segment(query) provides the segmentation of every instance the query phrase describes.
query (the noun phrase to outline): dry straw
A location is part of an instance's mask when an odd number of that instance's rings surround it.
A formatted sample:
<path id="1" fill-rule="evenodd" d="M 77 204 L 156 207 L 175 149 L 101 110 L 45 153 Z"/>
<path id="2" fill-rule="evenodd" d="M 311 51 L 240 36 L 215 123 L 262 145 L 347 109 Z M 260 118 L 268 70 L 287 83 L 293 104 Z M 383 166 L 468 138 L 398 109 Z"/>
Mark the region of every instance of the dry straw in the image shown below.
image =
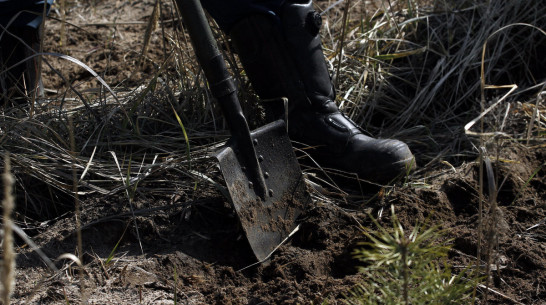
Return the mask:
<path id="1" fill-rule="evenodd" d="M 77 65 L 91 73 L 112 94 L 91 97 L 73 87 L 69 98 L 60 97 L 47 108 L 37 110 L 33 116 L 22 119 L 21 109 L 4 109 L 0 115 L 2 132 L 0 142 L 1 148 L 11 152 L 11 158 L 28 180 L 18 178 L 19 188 L 29 204 L 27 212 L 50 219 L 60 211 L 73 210 L 72 200 L 60 201 L 50 194 L 107 196 L 129 194 L 133 196 L 163 196 L 178 193 L 193 196 L 204 189 L 197 187 L 199 182 L 209 187 L 223 184 L 216 177 L 210 154 L 227 135 L 188 43 L 180 31 L 163 39 L 176 54 L 160 65 L 177 68 L 160 71 L 140 88 L 124 93 L 110 87 L 89 67 L 74 58 L 62 54 L 43 53 L 45 61 L 66 60 L 66 64 Z M 546 7 L 539 1 L 465 1 L 466 6 L 449 6 L 450 1 L 443 1 L 435 7 L 419 7 L 417 1 L 407 1 L 412 5 L 409 11 L 387 6 L 358 20 L 341 21 L 334 16 L 335 6 L 324 11 L 325 23 L 323 33 L 326 54 L 331 69 L 339 63 L 339 73 L 336 77 L 339 103 L 352 119 L 376 135 L 396 137 L 409 142 L 424 163 L 448 156 L 473 155 L 463 126 L 480 114 L 480 69 L 484 42 L 497 30 L 512 23 L 528 23 L 544 29 Z M 541 85 L 542 79 L 534 79 L 529 62 L 543 36 L 541 32 L 529 26 L 517 26 L 496 36 L 489 44 L 484 75 L 488 84 L 517 84 L 521 91 L 513 92 L 509 99 L 525 96 L 525 88 Z M 161 1 L 155 1 L 156 8 L 148 24 L 151 32 L 157 21 Z M 28 181 L 39 181 L 47 185 L 48 193 L 27 186 Z M 153 40 L 148 32 L 141 53 L 144 57 Z M 75 144 L 70 144 L 68 117 L 73 117 L 73 137 Z M 495 127 L 487 124 L 484 133 Z M 352 0 L 352 4 L 357 5 L 363 1 Z M 344 37 L 339 27 L 345 27 Z M 182 122 L 186 134 L 180 131 Z"/>
<path id="2" fill-rule="evenodd" d="M 341 95 L 338 99 L 353 120 L 375 135 L 392 136 L 408 142 L 419 156 L 421 166 L 439 158 L 475 156 L 476 152 L 461 128 L 480 112 L 480 71 L 483 47 L 487 40 L 489 46 L 485 56 L 485 82 L 492 85 L 517 84 L 518 88 L 503 104 L 531 97 L 543 87 L 545 78 L 544 70 L 539 68 L 546 66 L 545 57 L 540 55 L 546 48 L 546 38 L 540 30 L 546 28 L 546 7 L 539 1 L 511 1 L 434 1 L 434 6 L 420 6 L 420 1 L 408 1 L 412 9 L 393 11 L 389 5 L 376 12 L 372 18 L 366 17 L 359 23 L 352 22 L 347 34 L 342 68 L 337 81 Z M 487 101 L 505 93 L 503 88 L 488 91 Z M 495 131 L 495 126 L 486 120 L 485 132 Z M 526 24 L 531 26 L 513 26 L 502 32 L 497 30 L 514 24 Z"/>
<path id="3" fill-rule="evenodd" d="M 4 187 L 4 200 L 2 201 L 3 209 L 3 233 L 4 233 L 2 245 L 3 254 L 2 271 L 0 275 L 2 286 L 1 297 L 3 304 L 7 305 L 10 304 L 10 299 L 15 283 L 15 255 L 13 243 L 14 242 L 13 235 L 13 230 L 12 228 L 13 224 L 11 216 L 15 204 L 12 192 L 14 181 L 11 171 L 10 158 L 9 153 L 6 152 L 4 159 L 4 173 L 2 178 Z"/>

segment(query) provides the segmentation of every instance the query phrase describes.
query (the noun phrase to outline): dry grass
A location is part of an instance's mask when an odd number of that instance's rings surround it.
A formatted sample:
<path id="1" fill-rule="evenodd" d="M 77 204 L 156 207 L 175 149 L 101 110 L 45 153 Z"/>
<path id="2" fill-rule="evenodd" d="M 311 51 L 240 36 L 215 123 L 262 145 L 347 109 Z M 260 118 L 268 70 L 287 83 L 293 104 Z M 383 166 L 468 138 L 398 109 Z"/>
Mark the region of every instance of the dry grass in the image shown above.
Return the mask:
<path id="1" fill-rule="evenodd" d="M 540 137 L 543 124 L 537 111 L 544 107 L 537 95 L 544 85 L 539 52 L 545 44 L 544 34 L 534 27 L 514 25 L 527 22 L 541 28 L 545 21 L 544 7 L 532 1 L 494 1 L 489 4 L 475 2 L 472 6 L 454 7 L 438 2 L 435 6 L 421 7 L 414 1 L 408 9 L 386 3 L 376 11 L 357 11 L 361 1 L 352 1 L 343 54 L 339 47 L 343 14 L 334 13 L 339 6 L 331 8 L 325 14 L 324 40 L 326 53 L 333 68 L 340 64 L 338 103 L 355 121 L 375 134 L 396 136 L 407 141 L 420 151 L 419 158 L 425 162 L 437 159 L 440 152 L 451 155 L 466 154 L 467 139 L 461 128 L 480 113 L 480 72 L 483 44 L 489 43 L 484 62 L 486 83 L 495 85 L 518 84 L 519 88 L 509 99 L 515 101 L 522 97 L 537 97 L 535 108 L 530 113 L 535 119 L 535 133 Z M 160 69 L 144 86 L 127 93 L 91 95 L 81 92 L 71 100 L 64 97 L 54 98 L 30 119 L 22 109 L 4 109 L 1 117 L 3 130 L 0 142 L 4 150 L 11 151 L 16 173 L 25 173 L 58 190 L 70 190 L 72 184 L 69 172 L 73 162 L 83 172 L 80 179 L 83 194 L 95 192 L 106 194 L 121 190 L 119 174 L 109 151 L 114 151 L 121 160 L 139 160 L 131 164 L 130 174 L 149 173 L 164 168 L 189 166 L 185 151 L 189 145 L 192 159 L 201 160 L 217 141 L 225 138 L 226 133 L 182 32 L 160 28 L 174 53 L 161 66 L 176 65 L 177 76 Z M 70 157 L 68 118 L 74 118 L 77 157 Z M 180 117 L 189 136 L 189 144 L 181 132 L 174 110 Z M 486 101 L 502 94 L 501 90 L 493 90 L 485 96 Z M 149 37 L 143 43 L 142 53 L 144 57 L 149 43 Z M 498 29 L 512 24 L 511 28 L 493 35 Z M 36 212 L 44 209 L 30 199 Z M 156 22 L 154 16 L 147 27 L 152 29 Z M 19 176 L 18 183 L 25 185 Z M 130 177 L 136 181 L 142 178 Z M 167 161 L 159 163 L 152 160 Z"/>
<path id="2" fill-rule="evenodd" d="M 450 157 L 474 155 L 467 137 L 461 130 L 463 126 L 476 116 L 481 110 L 480 70 L 482 65 L 482 51 L 486 41 L 488 46 L 484 56 L 484 74 L 486 85 L 504 85 L 517 84 L 520 88 L 499 106 L 502 110 L 510 102 L 533 99 L 543 90 L 546 75 L 542 69 L 546 64 L 543 54 L 546 49 L 546 36 L 538 29 L 546 27 L 546 7 L 535 1 L 474 1 L 462 3 L 446 1 L 437 1 L 431 6 L 419 6 L 419 1 L 410 1 L 411 6 L 402 10 L 381 9 L 374 13 L 372 18 L 362 19 L 360 23 L 353 21 L 345 56 L 338 100 L 355 121 L 373 133 L 405 139 L 418 152 L 421 166 L 440 157 L 452 161 Z M 507 92 L 500 90 L 488 90 L 485 97 L 486 103 Z M 495 124 L 488 124 L 485 131 L 495 131 Z"/>
<path id="3" fill-rule="evenodd" d="M 338 103 L 355 121 L 374 134 L 381 136 L 394 136 L 408 142 L 417 153 L 420 166 L 460 155 L 475 155 L 462 128 L 480 112 L 480 72 L 483 44 L 488 42 L 484 65 L 486 82 L 493 85 L 518 84 L 519 88 L 500 108 L 523 97 L 536 96 L 544 84 L 543 71 L 537 71 L 545 57 L 537 56 L 546 44 L 546 36 L 538 30 L 527 26 L 515 26 L 493 35 L 495 31 L 509 24 L 526 23 L 540 27 L 544 22 L 544 8 L 535 2 L 495 1 L 488 5 L 475 2 L 473 6 L 449 7 L 445 2 L 422 8 L 412 1 L 409 9 L 386 4 L 376 11 L 358 12 L 360 1 L 352 1 L 343 54 L 338 50 L 344 14 L 335 12 L 341 5 L 335 6 L 325 13 L 324 39 L 326 54 L 333 68 L 339 63 L 341 67 L 338 78 Z M 24 172 L 57 190 L 70 191 L 70 170 L 73 160 L 82 171 L 80 182 L 82 194 L 94 193 L 111 194 L 131 186 L 120 186 L 119 172 L 109 151 L 114 151 L 124 167 L 132 160 L 129 172 L 135 182 L 167 168 L 189 170 L 188 147 L 192 159 L 199 163 L 217 141 L 225 138 L 225 127 L 207 90 L 183 33 L 164 28 L 162 22 L 160 30 L 174 51 L 161 66 L 176 65 L 177 76 L 160 69 L 151 80 L 131 92 L 91 96 L 84 93 L 76 94 L 76 100 L 54 100 L 30 119 L 15 109 L 6 109 L 1 118 L 5 131 L 0 139 L 4 149 L 12 152 L 16 172 Z M 77 157 L 70 157 L 68 117 L 74 117 Z M 504 92 L 491 89 L 485 97 L 486 103 Z M 28 193 L 30 204 L 35 211 L 47 209 L 32 199 L 32 194 Z M 157 14 L 157 2 L 147 29 L 154 29 Z M 141 53 L 145 57 L 150 35 L 147 30 Z M 189 140 L 181 132 L 177 114 L 180 118 Z M 541 120 L 534 120 L 537 126 L 540 133 Z M 495 127 L 492 123 L 486 129 L 492 132 Z M 543 107 L 537 98 L 536 109 Z"/>
<path id="4" fill-rule="evenodd" d="M 352 119 L 375 135 L 396 137 L 408 142 L 417 153 L 421 168 L 413 179 L 422 178 L 430 168 L 442 165 L 441 161 L 457 162 L 476 157 L 478 152 L 473 146 L 494 147 L 496 137 L 510 121 L 530 122 L 507 137 L 519 142 L 524 139 L 534 146 L 544 145 L 546 128 L 544 103 L 546 35 L 538 29 L 546 29 L 546 7 L 538 1 L 471 1 L 454 7 L 450 1 L 437 1 L 429 6 L 421 6 L 420 1 L 408 1 L 410 7 L 386 1 L 376 10 L 361 10 L 363 1 L 352 0 L 347 23 L 338 5 L 325 12 L 324 47 L 332 71 L 337 67 L 338 104 Z M 55 97 L 35 109 L 34 115 L 29 116 L 28 109 L 16 108 L 2 109 L 0 115 L 0 150 L 10 152 L 19 198 L 27 204 L 19 207 L 19 215 L 31 224 L 37 216 L 48 219 L 72 209 L 77 195 L 112 195 L 125 192 L 130 202 L 135 194 L 147 192 L 147 196 L 172 192 L 193 192 L 196 182 L 216 187 L 222 184 L 215 175 L 210 155 L 228 135 L 183 32 L 159 22 L 159 29 L 170 52 L 152 77 L 130 91 L 95 89 L 96 94 L 89 94 L 73 87 L 67 94 Z M 484 142 L 479 144 L 475 135 L 468 135 L 463 128 L 507 91 L 489 86 L 485 91 L 483 85 L 517 85 L 518 89 L 483 116 L 483 129 L 475 130 Z M 142 58 L 146 59 L 150 33 L 155 29 L 158 0 L 141 51 Z M 238 70 L 234 54 L 227 54 L 233 69 Z M 237 75 L 243 89 L 248 87 L 244 76 Z M 517 118 L 508 110 L 518 108 Z M 251 92 L 242 92 L 243 97 L 252 97 Z M 483 47 L 487 41 L 488 46 L 484 54 Z M 166 69 L 174 66 L 175 73 Z M 8 169 L 5 160 L 1 167 Z M 482 78 L 479 70 L 484 67 Z M 38 191 L 37 184 L 45 191 Z"/>

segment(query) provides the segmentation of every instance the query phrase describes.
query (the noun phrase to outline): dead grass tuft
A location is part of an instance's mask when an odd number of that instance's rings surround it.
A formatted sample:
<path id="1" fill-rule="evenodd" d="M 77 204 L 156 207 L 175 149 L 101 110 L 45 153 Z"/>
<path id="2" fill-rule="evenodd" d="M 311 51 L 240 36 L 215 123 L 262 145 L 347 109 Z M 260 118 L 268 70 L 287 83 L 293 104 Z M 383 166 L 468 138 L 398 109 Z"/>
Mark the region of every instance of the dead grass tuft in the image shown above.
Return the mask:
<path id="1" fill-rule="evenodd" d="M 484 73 L 486 85 L 504 85 L 517 84 L 518 88 L 499 108 L 505 110 L 508 103 L 532 98 L 541 91 L 545 83 L 546 75 L 542 67 L 546 66 L 546 59 L 543 55 L 546 51 L 546 36 L 540 29 L 546 29 L 546 7 L 537 1 L 437 1 L 428 6 L 420 5 L 421 1 L 409 1 L 410 5 L 404 9 L 389 6 L 385 1 L 383 7 L 374 12 L 367 12 L 351 23 L 340 77 L 338 101 L 355 121 L 374 134 L 397 137 L 408 142 L 417 154 L 421 166 L 435 160 L 466 156 L 475 156 L 477 152 L 470 146 L 462 127 L 480 112 L 480 72 L 483 46 L 487 42 L 488 46 L 484 58 Z M 505 93 L 505 89 L 487 90 L 486 99 L 488 104 Z M 496 122 L 486 126 L 486 131 L 495 131 Z"/>

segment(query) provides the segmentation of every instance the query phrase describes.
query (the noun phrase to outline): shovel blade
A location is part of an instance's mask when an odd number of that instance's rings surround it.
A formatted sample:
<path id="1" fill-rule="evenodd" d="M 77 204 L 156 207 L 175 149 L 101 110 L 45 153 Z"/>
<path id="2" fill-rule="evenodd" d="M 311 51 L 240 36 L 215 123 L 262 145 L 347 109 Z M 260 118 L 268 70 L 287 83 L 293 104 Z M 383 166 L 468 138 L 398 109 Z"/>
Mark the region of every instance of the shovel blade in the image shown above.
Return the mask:
<path id="1" fill-rule="evenodd" d="M 269 255 L 296 227 L 296 219 L 311 200 L 303 179 L 302 173 L 286 131 L 284 121 L 278 120 L 253 131 L 251 133 L 260 165 L 264 174 L 267 190 L 264 200 L 255 191 L 251 182 L 245 172 L 243 156 L 238 153 L 235 145 L 229 141 L 216 155 L 230 195 L 233 206 L 237 214 L 245 234 L 258 262 L 266 259 Z"/>

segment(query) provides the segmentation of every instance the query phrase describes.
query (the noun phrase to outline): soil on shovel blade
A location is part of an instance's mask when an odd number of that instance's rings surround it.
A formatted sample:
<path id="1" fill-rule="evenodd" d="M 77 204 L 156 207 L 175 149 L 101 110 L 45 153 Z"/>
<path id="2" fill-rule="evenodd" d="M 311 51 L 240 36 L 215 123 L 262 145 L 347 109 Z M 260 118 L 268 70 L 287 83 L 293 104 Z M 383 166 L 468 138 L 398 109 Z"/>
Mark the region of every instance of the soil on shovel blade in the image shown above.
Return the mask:
<path id="1" fill-rule="evenodd" d="M 122 192 L 109 196 L 82 196 L 83 287 L 80 287 L 80 277 L 78 265 L 63 253 L 77 254 L 77 237 L 74 211 L 69 211 L 50 219 L 41 219 L 39 224 L 26 231 L 45 255 L 53 260 L 58 272 L 52 272 L 38 253 L 21 240 L 17 240 L 16 279 L 12 303 L 17 304 L 78 304 L 85 298 L 89 304 L 320 304 L 343 304 L 343 298 L 358 282 L 369 281 L 356 271 L 360 263 L 353 258 L 353 251 L 364 238 L 360 227 L 373 227 L 370 214 L 386 227 L 390 225 L 390 205 L 406 229 L 411 229 L 417 221 L 440 225 L 446 232 L 446 239 L 453 239 L 449 260 L 456 271 L 475 263 L 478 244 L 479 165 L 470 160 L 455 167 L 438 168 L 421 174 L 427 182 L 424 186 L 400 185 L 386 193 L 369 186 L 355 196 L 345 196 L 334 190 L 330 194 L 313 190 L 315 201 L 299 219 L 299 231 L 264 264 L 253 265 L 251 253 L 232 208 L 225 198 L 214 189 L 200 189 L 193 193 L 147 194 L 137 192 L 132 202 L 133 214 L 126 195 Z M 543 165 L 546 155 L 544 148 L 533 149 L 516 146 L 504 150 L 501 162 L 497 166 L 498 181 L 503 182 L 497 198 L 498 206 L 495 236 L 495 265 L 491 274 L 489 304 L 546 304 L 546 170 Z M 78 58 L 98 71 L 109 71 L 103 76 L 108 83 L 129 87 L 153 76 L 156 68 L 150 61 L 145 61 L 139 73 L 128 75 L 126 67 L 137 62 L 145 26 L 140 24 L 121 24 L 118 28 L 125 42 L 104 48 L 103 34 L 113 30 L 106 25 L 93 25 L 89 22 L 81 31 L 70 30 L 65 47 L 59 46 L 58 38 L 59 24 L 51 22 L 46 41 L 52 50 Z M 97 1 L 96 10 L 87 10 L 85 14 L 94 14 L 96 23 L 109 21 L 116 9 L 131 21 L 145 21 L 153 6 L 154 0 L 128 2 L 117 8 L 108 1 Z M 62 81 L 49 72 L 44 79 L 46 88 L 62 88 Z M 83 69 L 75 67 L 68 74 L 72 80 L 91 78 Z M 164 58 L 163 49 L 149 49 L 148 57 Z M 80 25 L 75 7 L 72 21 Z M 184 179 L 174 174 L 166 179 Z M 61 69 L 62 64 L 53 62 L 53 66 Z"/>

